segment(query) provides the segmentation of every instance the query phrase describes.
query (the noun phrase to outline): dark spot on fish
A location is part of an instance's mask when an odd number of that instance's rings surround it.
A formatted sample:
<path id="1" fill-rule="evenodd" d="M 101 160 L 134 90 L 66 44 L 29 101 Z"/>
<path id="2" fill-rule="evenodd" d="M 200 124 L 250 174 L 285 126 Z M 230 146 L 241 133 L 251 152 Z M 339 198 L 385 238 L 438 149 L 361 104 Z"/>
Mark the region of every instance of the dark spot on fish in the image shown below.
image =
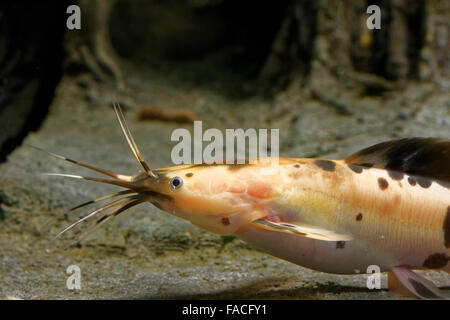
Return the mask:
<path id="1" fill-rule="evenodd" d="M 296 168 L 300 168 L 300 165 L 299 164 L 295 164 L 294 167 Z"/>
<path id="2" fill-rule="evenodd" d="M 345 241 L 337 241 L 336 244 L 336 249 L 344 249 L 345 247 Z"/>
<path id="3" fill-rule="evenodd" d="M 431 255 L 424 261 L 423 266 L 424 267 L 432 269 L 436 269 L 445 267 L 450 259 L 445 253 L 436 253 Z"/>
<path id="4" fill-rule="evenodd" d="M 384 142 L 370 147 L 360 151 L 344 159 L 347 163 L 366 162 L 373 162 L 377 167 L 397 171 L 403 172 L 409 175 L 420 176 L 429 178 L 446 187 L 450 187 L 450 166 L 448 166 L 450 155 L 448 151 L 450 147 L 450 140 L 446 139 L 430 138 L 407 138 L 397 140 Z"/>
<path id="5" fill-rule="evenodd" d="M 358 173 L 362 173 L 363 169 L 363 167 L 361 166 L 349 164 L 348 167 L 354 172 L 360 174 Z"/>
<path id="6" fill-rule="evenodd" d="M 438 296 L 422 284 L 414 279 L 410 278 L 409 281 L 419 295 L 425 298 L 432 299 L 440 299 L 440 297 Z"/>
<path id="7" fill-rule="evenodd" d="M 445 219 L 444 220 L 443 226 L 444 236 L 444 243 L 446 248 L 450 248 L 450 206 L 448 206 Z"/>
<path id="8" fill-rule="evenodd" d="M 415 186 L 417 182 L 415 178 L 410 176 L 409 178 L 408 176 L 408 181 L 411 186 Z"/>
<path id="9" fill-rule="evenodd" d="M 398 182 L 399 187 L 402 188 L 402 183 L 400 182 Z"/>
<path id="10" fill-rule="evenodd" d="M 229 218 L 225 217 L 221 219 L 222 224 L 226 226 L 230 225 L 230 221 Z"/>
<path id="11" fill-rule="evenodd" d="M 386 179 L 380 177 L 379 179 L 378 177 L 378 184 L 381 190 L 384 190 L 389 187 L 387 186 L 389 185 L 387 181 L 386 180 Z"/>
<path id="12" fill-rule="evenodd" d="M 356 215 L 356 220 L 359 221 L 361 221 L 363 217 L 362 213 L 358 213 L 357 217 Z"/>
<path id="13" fill-rule="evenodd" d="M 314 163 L 317 166 L 326 171 L 330 171 L 331 172 L 335 170 L 335 168 L 336 164 L 332 161 L 328 160 L 315 160 Z"/>
<path id="14" fill-rule="evenodd" d="M 394 180 L 399 180 L 403 179 L 404 175 L 404 173 L 396 171 L 388 170 L 388 175 Z"/>
<path id="15" fill-rule="evenodd" d="M 186 173 L 186 177 L 192 177 L 193 175 L 193 173 L 189 172 L 190 173 Z"/>
<path id="16" fill-rule="evenodd" d="M 421 187 L 425 188 L 429 188 L 431 186 L 432 182 L 430 179 L 423 177 L 417 177 L 417 182 Z"/>

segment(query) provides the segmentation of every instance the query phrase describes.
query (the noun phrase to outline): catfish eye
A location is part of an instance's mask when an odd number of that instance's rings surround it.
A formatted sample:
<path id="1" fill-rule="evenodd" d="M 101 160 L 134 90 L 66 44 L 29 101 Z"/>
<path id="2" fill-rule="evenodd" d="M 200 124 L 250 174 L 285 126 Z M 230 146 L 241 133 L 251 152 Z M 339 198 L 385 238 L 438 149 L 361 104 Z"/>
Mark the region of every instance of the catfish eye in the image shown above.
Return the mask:
<path id="1" fill-rule="evenodd" d="M 175 176 L 177 177 L 173 177 L 170 181 L 170 184 L 173 189 L 177 189 L 182 186 L 183 182 L 183 179 L 181 177 Z"/>

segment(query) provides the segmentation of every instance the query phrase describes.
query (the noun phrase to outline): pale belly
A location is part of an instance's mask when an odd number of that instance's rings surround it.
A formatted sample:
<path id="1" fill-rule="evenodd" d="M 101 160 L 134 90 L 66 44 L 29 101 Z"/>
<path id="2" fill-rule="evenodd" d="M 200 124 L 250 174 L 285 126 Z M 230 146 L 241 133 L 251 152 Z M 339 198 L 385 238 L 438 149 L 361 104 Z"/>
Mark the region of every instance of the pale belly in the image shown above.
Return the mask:
<path id="1" fill-rule="evenodd" d="M 271 219 L 294 223 L 298 221 L 306 224 L 324 227 L 338 233 L 351 235 L 354 239 L 346 242 L 333 242 L 318 240 L 281 232 L 264 230 L 251 224 L 236 235 L 261 251 L 305 267 L 324 272 L 343 274 L 366 273 L 368 266 L 376 265 L 384 272 L 396 266 L 407 266 L 412 269 L 430 268 L 450 271 L 450 249 L 444 245 L 445 235 L 443 225 L 445 215 L 449 207 L 450 190 L 437 183 L 433 183 L 425 188 L 408 182 L 408 176 L 404 175 L 402 180 L 395 180 L 385 170 L 375 169 L 365 170 L 355 175 L 347 166 L 336 166 L 334 173 L 320 172 L 309 177 L 306 173 L 301 178 L 301 184 L 290 178 L 288 169 L 282 179 L 288 181 L 279 192 L 283 196 L 266 205 L 266 210 L 271 214 Z M 389 186 L 384 189 L 379 187 L 378 179 L 384 179 Z M 343 176 L 335 186 L 334 174 L 339 174 Z M 307 168 L 309 173 L 315 168 Z"/>
<path id="2" fill-rule="evenodd" d="M 368 266 L 378 266 L 381 271 L 387 271 L 395 266 L 404 265 L 409 265 L 414 268 L 421 266 L 424 257 L 410 257 L 407 262 L 398 256 L 403 256 L 400 248 L 398 253 L 387 253 L 377 249 L 363 241 L 357 239 L 343 243 L 331 242 L 311 239 L 295 235 L 280 232 L 263 230 L 254 226 L 250 226 L 236 234 L 240 238 L 259 250 L 304 267 L 323 272 L 342 274 L 352 274 L 367 273 Z"/>

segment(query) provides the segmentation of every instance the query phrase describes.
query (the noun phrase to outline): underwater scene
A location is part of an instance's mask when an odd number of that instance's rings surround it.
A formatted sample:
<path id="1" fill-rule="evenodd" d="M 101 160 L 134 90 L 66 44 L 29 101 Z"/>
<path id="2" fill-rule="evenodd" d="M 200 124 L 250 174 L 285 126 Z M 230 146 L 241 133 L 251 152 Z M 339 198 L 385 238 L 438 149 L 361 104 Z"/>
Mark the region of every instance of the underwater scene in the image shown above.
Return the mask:
<path id="1" fill-rule="evenodd" d="M 450 4 L 449 0 L 325 0 L 239 1 L 223 0 L 67 0 L 59 1 L 5 1 L 0 4 L 0 300 L 184 300 L 177 310 L 179 316 L 268 315 L 271 300 L 361 300 L 450 299 Z M 190 300 L 253 300 L 216 310 Z"/>

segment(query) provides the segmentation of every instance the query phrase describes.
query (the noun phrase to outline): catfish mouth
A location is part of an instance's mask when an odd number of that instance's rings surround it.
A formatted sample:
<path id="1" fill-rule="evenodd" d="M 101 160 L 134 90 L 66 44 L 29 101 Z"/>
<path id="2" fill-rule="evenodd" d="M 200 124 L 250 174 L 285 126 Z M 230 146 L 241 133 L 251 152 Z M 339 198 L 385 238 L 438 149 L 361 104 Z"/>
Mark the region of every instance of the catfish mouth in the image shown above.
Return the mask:
<path id="1" fill-rule="evenodd" d="M 54 157 L 91 170 L 106 176 L 110 177 L 110 179 L 59 173 L 50 173 L 46 175 L 67 177 L 77 179 L 97 182 L 121 187 L 126 189 L 78 205 L 68 210 L 69 213 L 92 204 L 119 197 L 122 197 L 112 201 L 92 211 L 82 218 L 71 224 L 56 235 L 56 239 L 67 231 L 90 218 L 103 213 L 89 228 L 78 237 L 77 243 L 90 234 L 103 224 L 114 217 L 127 210 L 135 206 L 145 202 L 149 202 L 163 210 L 163 205 L 173 200 L 169 193 L 169 181 L 163 172 L 157 172 L 152 171 L 142 156 L 126 123 L 125 118 L 119 105 L 114 102 L 113 106 L 122 131 L 135 158 L 143 171 L 133 176 L 124 175 L 105 170 L 46 151 L 36 147 L 33 148 L 46 152 Z"/>
<path id="2" fill-rule="evenodd" d="M 149 202 L 156 207 L 161 210 L 165 211 L 164 207 L 164 203 L 171 202 L 173 198 L 171 196 L 161 193 L 154 191 L 146 191 L 145 193 L 146 201 Z"/>
<path id="3" fill-rule="evenodd" d="M 148 185 L 148 178 L 155 182 L 150 184 L 159 183 L 154 178 L 149 176 L 145 173 L 141 173 L 137 175 L 142 178 L 137 180 L 133 179 L 125 184 L 117 184 L 110 180 L 93 178 L 81 177 L 86 180 L 90 180 L 118 185 L 128 189 L 121 191 L 93 200 L 91 200 L 76 206 L 70 209 L 69 212 L 74 211 L 89 205 L 116 197 L 126 195 L 126 196 L 110 202 L 95 210 L 70 225 L 57 234 L 56 237 L 57 238 L 74 227 L 90 218 L 108 210 L 105 214 L 96 221 L 84 232 L 80 235 L 77 241 L 78 242 L 86 237 L 107 221 L 125 211 L 135 206 L 145 202 L 149 202 L 159 209 L 164 210 L 164 204 L 172 201 L 172 196 L 153 190 Z M 65 175 L 71 177 L 77 177 L 75 176 Z"/>

